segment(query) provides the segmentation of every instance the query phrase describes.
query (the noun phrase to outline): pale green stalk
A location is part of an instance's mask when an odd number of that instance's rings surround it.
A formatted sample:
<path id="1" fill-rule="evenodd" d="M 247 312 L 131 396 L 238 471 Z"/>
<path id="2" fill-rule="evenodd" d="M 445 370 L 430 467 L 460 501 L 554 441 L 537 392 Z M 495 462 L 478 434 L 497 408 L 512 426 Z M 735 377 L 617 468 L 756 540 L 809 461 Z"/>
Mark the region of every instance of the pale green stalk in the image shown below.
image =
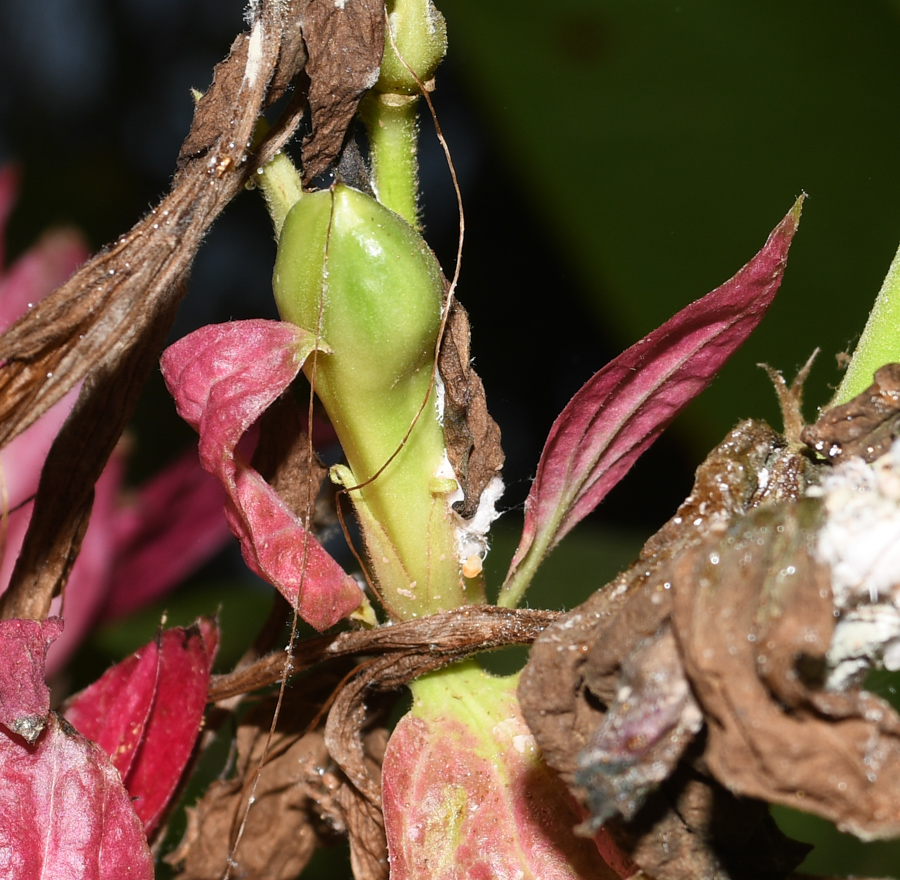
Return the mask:
<path id="1" fill-rule="evenodd" d="M 866 389 L 872 382 L 874 373 L 887 363 L 900 362 L 900 249 L 898 249 L 874 304 L 849 366 L 830 406 L 839 405 L 848 401 Z"/>
<path id="2" fill-rule="evenodd" d="M 372 183 L 379 202 L 401 216 L 414 228 L 418 228 L 418 149 L 417 96 L 411 95 L 378 93 L 373 91 L 365 99 L 361 108 L 368 135 L 373 177 Z"/>

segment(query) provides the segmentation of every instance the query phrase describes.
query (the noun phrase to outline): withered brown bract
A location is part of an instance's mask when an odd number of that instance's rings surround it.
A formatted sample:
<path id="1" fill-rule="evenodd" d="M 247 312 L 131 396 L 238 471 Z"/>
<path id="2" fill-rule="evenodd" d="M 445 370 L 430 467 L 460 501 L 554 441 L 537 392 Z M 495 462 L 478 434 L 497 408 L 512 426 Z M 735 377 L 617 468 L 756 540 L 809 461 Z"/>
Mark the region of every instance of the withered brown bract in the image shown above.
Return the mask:
<path id="1" fill-rule="evenodd" d="M 674 621 L 678 568 L 717 545 L 736 520 L 757 507 L 784 504 L 802 493 L 812 464 L 763 423 L 745 422 L 738 426 L 698 469 L 694 489 L 673 518 L 646 544 L 638 561 L 626 572 L 548 629 L 536 642 L 518 690 L 523 709 L 549 764 L 559 772 L 575 795 L 595 816 L 591 829 L 604 820 L 615 841 L 651 876 L 665 880 L 688 876 L 708 878 L 785 876 L 803 857 L 808 848 L 786 840 L 772 823 L 765 803 L 736 797 L 710 774 L 702 758 L 707 736 L 702 726 L 703 708 L 685 668 L 679 632 Z"/>
<path id="2" fill-rule="evenodd" d="M 816 548 L 826 511 L 820 492 L 810 489 L 832 465 L 759 423 L 744 422 L 698 468 L 694 490 L 675 515 L 647 544 L 633 567 L 549 628 L 536 642 L 518 690 L 523 709 L 548 760 L 594 817 L 585 827 L 593 831 L 602 822 L 615 840 L 650 876 L 664 880 L 686 877 L 721 878 L 786 877 L 807 849 L 784 838 L 768 816 L 768 802 L 818 813 L 866 840 L 900 834 L 900 718 L 884 701 L 851 683 L 844 689 L 826 686 L 827 655 L 836 623 L 830 572 Z M 899 366 L 879 370 L 873 386 L 849 404 L 827 412 L 802 437 L 833 457 L 859 455 L 870 461 L 889 447 L 898 413 Z"/>

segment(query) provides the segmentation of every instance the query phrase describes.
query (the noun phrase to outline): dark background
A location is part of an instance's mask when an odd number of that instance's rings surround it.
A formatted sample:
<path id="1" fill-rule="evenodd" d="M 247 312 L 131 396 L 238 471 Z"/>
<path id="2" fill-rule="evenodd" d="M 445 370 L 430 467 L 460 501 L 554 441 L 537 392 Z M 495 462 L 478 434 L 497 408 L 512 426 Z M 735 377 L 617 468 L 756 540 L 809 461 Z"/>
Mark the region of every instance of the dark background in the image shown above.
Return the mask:
<path id="1" fill-rule="evenodd" d="M 508 453 L 509 515 L 501 520 L 494 565 L 500 571 L 515 542 L 516 519 L 551 421 L 579 385 L 610 358 L 679 309 L 724 281 L 752 256 L 801 191 L 810 193 L 784 284 L 773 309 L 746 347 L 588 522 L 552 557 L 531 604 L 570 605 L 604 582 L 684 498 L 695 466 L 739 417 L 766 417 L 779 427 L 774 395 L 756 363 L 764 360 L 791 376 L 817 345 L 824 349 L 808 386 L 808 418 L 840 378 L 834 355 L 852 347 L 900 238 L 900 173 L 896 121 L 900 86 L 900 2 L 810 0 L 738 2 L 635 0 L 444 0 L 451 54 L 439 73 L 435 102 L 459 171 L 469 228 L 459 295 L 473 318 L 473 351 Z M 75 224 L 98 247 L 132 225 L 164 193 L 192 113 L 190 87 L 204 88 L 243 21 L 239 0 L 1 0 L 0 13 L 0 160 L 21 164 L 23 193 L 7 234 L 12 258 L 50 224 Z M 261 199 L 248 192 L 219 219 L 200 253 L 174 335 L 211 321 L 274 314 L 269 285 L 275 246 Z M 152 472 L 191 439 L 157 380 L 149 387 L 135 424 L 134 480 Z M 450 273 L 455 246 L 454 200 L 443 159 L 426 120 L 422 127 L 425 232 Z M 863 848 L 841 840 L 807 864 L 810 870 L 885 873 L 900 863 L 882 844 Z M 207 585 L 237 578 L 234 552 L 200 577 Z"/>

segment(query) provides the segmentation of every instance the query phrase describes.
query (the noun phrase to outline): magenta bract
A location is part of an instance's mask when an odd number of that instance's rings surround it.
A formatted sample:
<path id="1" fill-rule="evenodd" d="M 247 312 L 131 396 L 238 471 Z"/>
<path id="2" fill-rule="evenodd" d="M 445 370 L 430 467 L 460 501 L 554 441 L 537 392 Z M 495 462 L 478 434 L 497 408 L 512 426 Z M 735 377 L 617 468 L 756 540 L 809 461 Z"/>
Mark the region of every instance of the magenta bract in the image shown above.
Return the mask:
<path id="1" fill-rule="evenodd" d="M 249 320 L 203 327 L 166 349 L 161 362 L 163 374 L 181 416 L 200 433 L 200 457 L 203 467 L 219 479 L 227 492 L 226 515 L 231 529 L 240 541 L 244 558 L 250 568 L 273 585 L 296 607 L 300 616 L 318 630 L 327 628 L 359 607 L 363 597 L 359 587 L 313 537 L 272 488 L 235 451 L 236 444 L 251 425 L 290 384 L 316 345 L 314 335 L 285 322 Z"/>
<path id="2" fill-rule="evenodd" d="M 0 725 L 21 736 L 30 743 L 34 743 L 44 727 L 50 710 L 50 697 L 44 674 L 46 653 L 49 646 L 62 632 L 63 622 L 56 617 L 41 621 L 12 619 L 0 621 Z"/>
<path id="3" fill-rule="evenodd" d="M 142 485 L 127 506 L 119 506 L 111 524 L 115 537 L 115 551 L 110 579 L 112 588 L 102 607 L 102 620 L 108 620 L 123 616 L 157 599 L 181 581 L 232 538 L 222 513 L 225 496 L 220 484 L 200 466 L 195 453 L 190 450 Z"/>
<path id="4" fill-rule="evenodd" d="M 153 833 L 179 784 L 200 730 L 207 696 L 211 667 L 218 643 L 218 629 L 211 620 L 202 620 L 190 628 L 174 628 L 161 633 L 157 639 L 106 672 L 101 678 L 69 701 L 65 709 L 65 718 L 83 734 L 97 743 L 110 757 L 123 780 L 148 836 Z"/>
<path id="5" fill-rule="evenodd" d="M 72 728 L 68 723 L 51 712 L 46 728 L 34 747 L 0 730 L 0 874 L 19 880 L 153 880 L 153 862 L 142 827 L 119 776 L 105 752 Z"/>
<path id="6" fill-rule="evenodd" d="M 523 534 L 506 579 L 509 586 L 526 556 L 532 554 L 532 567 L 601 501 L 682 409 L 707 386 L 724 363 L 736 351 L 762 319 L 780 285 L 791 241 L 797 227 L 802 203 L 802 196 L 770 235 L 760 252 L 726 283 L 687 307 L 605 366 L 579 390 L 554 423 L 543 450 L 536 477 L 527 500 Z"/>

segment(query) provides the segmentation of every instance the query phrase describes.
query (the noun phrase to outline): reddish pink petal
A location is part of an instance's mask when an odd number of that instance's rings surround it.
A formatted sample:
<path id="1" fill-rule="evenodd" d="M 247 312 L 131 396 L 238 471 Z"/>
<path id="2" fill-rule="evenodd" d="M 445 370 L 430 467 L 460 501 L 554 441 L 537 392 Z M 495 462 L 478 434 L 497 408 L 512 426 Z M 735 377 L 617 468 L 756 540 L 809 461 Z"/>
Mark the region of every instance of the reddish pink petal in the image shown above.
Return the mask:
<path id="1" fill-rule="evenodd" d="M 109 669 L 102 677 L 68 701 L 64 710 L 65 718 L 86 737 L 97 743 L 109 756 L 121 777 L 125 779 L 137 754 L 138 747 L 143 738 L 158 687 L 160 666 L 158 646 L 155 642 Z"/>
<path id="2" fill-rule="evenodd" d="M 275 586 L 310 624 L 321 631 L 357 609 L 363 597 L 359 588 L 322 547 L 259 474 L 235 454 L 235 446 L 249 427 L 289 385 L 316 344 L 313 335 L 286 322 L 250 320 L 201 328 L 165 350 L 161 363 L 163 374 L 179 412 L 200 434 L 200 458 L 204 468 L 219 478 L 229 497 L 225 512 L 232 530 L 240 541 L 247 566 Z"/>
<path id="3" fill-rule="evenodd" d="M 770 235 L 762 250 L 730 280 L 700 300 L 694 302 L 600 370 L 576 394 L 551 427 L 527 502 L 523 534 L 507 576 L 507 584 L 529 552 L 536 562 L 596 506 L 673 419 L 695 397 L 709 385 L 718 370 L 741 345 L 763 317 L 780 285 L 791 241 L 798 225 L 802 197 Z"/>
<path id="4" fill-rule="evenodd" d="M 20 880 L 153 880 L 153 862 L 141 824 L 117 773 L 104 752 L 52 713 L 37 746 L 29 747 L 16 738 L 0 733 L 0 874 Z"/>
<path id="5" fill-rule="evenodd" d="M 32 744 L 44 728 L 50 708 L 49 691 L 45 682 L 44 667 L 48 646 L 62 633 L 63 623 L 59 618 L 52 617 L 42 621 L 12 619 L 0 621 L 0 723 Z"/>
<path id="6" fill-rule="evenodd" d="M 111 589 L 104 605 L 102 617 L 107 620 L 122 616 L 159 598 L 183 580 L 189 573 L 216 553 L 232 536 L 222 512 L 226 497 L 220 484 L 201 468 L 195 453 L 189 452 L 142 486 L 129 509 L 119 512 L 112 526 L 116 529 L 113 568 L 110 579 Z"/>
<path id="7" fill-rule="evenodd" d="M 42 299 L 68 279 L 72 274 L 90 255 L 83 237 L 77 232 L 66 228 L 45 233 L 33 247 L 15 262 L 0 280 L 0 332 L 4 331 L 32 305 Z"/>
<path id="8" fill-rule="evenodd" d="M 385 826 L 390 855 L 391 880 L 489 880 L 514 877 L 523 880 L 606 880 L 615 876 L 602 861 L 594 844 L 573 834 L 579 815 L 559 779 L 540 760 L 539 751 L 520 711 L 515 696 L 515 679 L 494 679 L 471 666 L 451 669 L 425 686 L 426 693 L 414 684 L 414 709 L 398 723 L 388 743 L 382 773 Z M 442 680 L 447 686 L 439 693 Z"/>
<path id="9" fill-rule="evenodd" d="M 14 510 L 36 494 L 40 473 L 50 447 L 62 424 L 70 413 L 78 394 L 77 389 L 70 392 L 37 421 L 0 451 L 0 467 L 9 509 Z"/>
<path id="10" fill-rule="evenodd" d="M 199 733 L 206 701 L 212 660 L 218 644 L 218 629 L 208 620 L 186 629 L 175 628 L 162 633 L 158 639 L 110 670 L 100 679 L 72 699 L 65 710 L 66 718 L 88 737 L 97 741 L 110 756 L 123 779 L 148 836 L 155 830 L 179 784 Z"/>

